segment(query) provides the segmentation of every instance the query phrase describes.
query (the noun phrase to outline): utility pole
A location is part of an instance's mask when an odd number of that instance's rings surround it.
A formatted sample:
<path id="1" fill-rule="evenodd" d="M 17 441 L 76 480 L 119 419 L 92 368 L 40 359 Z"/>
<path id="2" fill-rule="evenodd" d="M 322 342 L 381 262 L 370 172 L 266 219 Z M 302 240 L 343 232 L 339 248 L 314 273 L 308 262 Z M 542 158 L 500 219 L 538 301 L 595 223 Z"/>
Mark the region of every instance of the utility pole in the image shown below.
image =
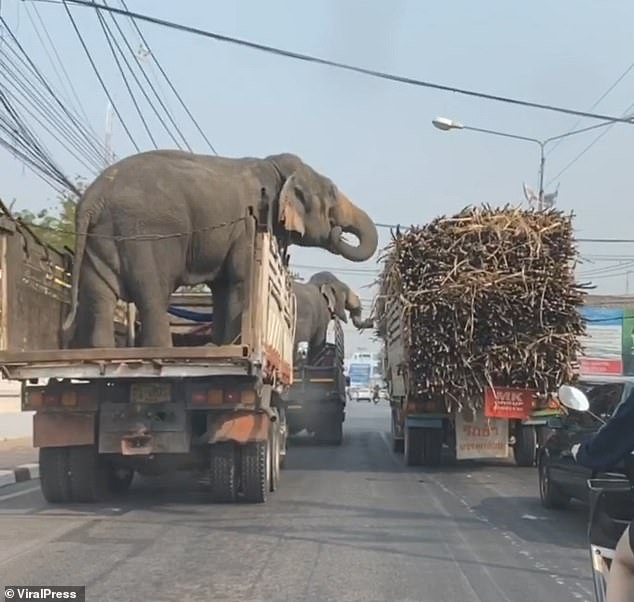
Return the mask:
<path id="1" fill-rule="evenodd" d="M 108 167 L 112 162 L 113 157 L 112 148 L 112 141 L 113 119 L 114 113 L 113 108 L 110 102 L 108 102 L 106 111 L 105 134 L 105 155 L 104 159 L 105 167 Z"/>

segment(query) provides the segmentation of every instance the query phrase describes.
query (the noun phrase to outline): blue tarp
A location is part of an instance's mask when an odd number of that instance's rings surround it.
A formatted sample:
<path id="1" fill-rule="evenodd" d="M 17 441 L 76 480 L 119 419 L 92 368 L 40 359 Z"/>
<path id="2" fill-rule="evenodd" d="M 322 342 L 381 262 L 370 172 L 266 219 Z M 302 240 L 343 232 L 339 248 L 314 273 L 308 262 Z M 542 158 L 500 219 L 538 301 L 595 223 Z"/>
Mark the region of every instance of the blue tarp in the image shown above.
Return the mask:
<path id="1" fill-rule="evenodd" d="M 204 323 L 208 323 L 213 321 L 213 313 L 203 313 L 191 311 L 180 307 L 170 305 L 168 308 L 168 313 L 176 317 L 197 322 Z"/>

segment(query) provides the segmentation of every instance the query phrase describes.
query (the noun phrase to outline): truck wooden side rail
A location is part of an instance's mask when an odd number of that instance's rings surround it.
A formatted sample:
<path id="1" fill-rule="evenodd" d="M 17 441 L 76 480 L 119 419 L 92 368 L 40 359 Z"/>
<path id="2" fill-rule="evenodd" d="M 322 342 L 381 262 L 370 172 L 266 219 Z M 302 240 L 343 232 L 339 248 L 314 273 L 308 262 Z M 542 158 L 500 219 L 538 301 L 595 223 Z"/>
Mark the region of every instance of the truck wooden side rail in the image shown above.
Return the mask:
<path id="1" fill-rule="evenodd" d="M 509 448 L 512 448 L 515 461 L 519 466 L 533 466 L 537 457 L 540 430 L 546 429 L 548 418 L 559 413 L 557 404 L 550 400 L 533 399 L 529 414 L 522 419 L 491 418 L 484 415 L 484 407 L 474 416 L 469 412 L 447 411 L 446 400 L 422 401 L 410 390 L 407 355 L 407 347 L 403 338 L 404 327 L 401 309 L 396 301 L 386 304 L 386 315 L 384 331 L 382 335 L 385 351 L 384 373 L 388 386 L 391 408 L 391 433 L 394 451 L 404 452 L 406 465 L 436 465 L 440 463 L 443 445 L 450 447 L 459 459 L 504 458 L 508 456 Z M 521 398 L 534 397 L 531 391 L 524 389 L 507 390 Z M 485 405 L 482 398 L 478 405 Z M 482 392 L 473 395 L 483 396 Z"/>
<path id="2" fill-rule="evenodd" d="M 119 347 L 112 349 L 63 349 L 59 333 L 69 300 L 68 276 L 72 258 L 49 249 L 33 238 L 25 227 L 5 214 L 5 226 L 0 231 L 2 290 L 0 307 L 3 329 L 0 368 L 6 378 L 22 381 L 22 410 L 34 412 L 34 446 L 39 447 L 42 494 L 51 502 L 97 501 L 128 488 L 135 472 L 152 475 L 174 469 L 199 470 L 209 478 L 212 500 L 262 502 L 278 486 L 280 466 L 286 453 L 286 419 L 280 395 L 293 381 L 293 343 L 296 312 L 290 277 L 275 238 L 250 215 L 252 259 L 239 338 L 230 345 L 213 346 L 198 324 L 172 319 L 173 348 L 124 347 L 134 339 L 134 312 L 122 304 L 118 316 Z M 182 309 L 212 313 L 211 297 L 186 291 L 176 291 L 171 303 Z"/>

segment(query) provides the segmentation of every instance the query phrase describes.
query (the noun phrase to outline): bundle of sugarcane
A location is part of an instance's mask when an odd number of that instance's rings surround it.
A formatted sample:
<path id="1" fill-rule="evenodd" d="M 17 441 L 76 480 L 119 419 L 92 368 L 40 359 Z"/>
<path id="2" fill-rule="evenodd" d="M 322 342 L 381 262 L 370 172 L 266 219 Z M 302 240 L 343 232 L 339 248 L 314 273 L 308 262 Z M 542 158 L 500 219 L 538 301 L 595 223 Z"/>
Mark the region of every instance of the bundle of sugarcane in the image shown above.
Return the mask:
<path id="1" fill-rule="evenodd" d="M 575 283 L 574 271 L 577 255 L 571 217 L 555 210 L 537 212 L 508 207 L 500 208 L 483 207 L 468 207 L 453 217 L 439 217 L 424 227 L 412 227 L 403 233 L 397 232 L 383 254 L 384 267 L 379 281 L 380 291 L 376 308 L 378 335 L 386 338 L 388 329 L 387 317 L 395 303 L 401 315 L 410 392 L 422 400 L 443 398 L 448 406 L 477 405 L 486 386 L 529 387 L 546 393 L 572 378 L 574 365 L 580 349 L 579 336 L 584 333 L 584 325 L 578 310 L 583 301 L 585 287 Z"/>

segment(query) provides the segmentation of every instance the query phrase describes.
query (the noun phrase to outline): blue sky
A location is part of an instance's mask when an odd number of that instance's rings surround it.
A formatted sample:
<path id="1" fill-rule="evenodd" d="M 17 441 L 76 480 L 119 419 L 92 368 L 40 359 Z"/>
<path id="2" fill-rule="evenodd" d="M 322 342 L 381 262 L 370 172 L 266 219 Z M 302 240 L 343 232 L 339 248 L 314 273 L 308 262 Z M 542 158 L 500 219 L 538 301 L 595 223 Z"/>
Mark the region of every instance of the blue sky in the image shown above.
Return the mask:
<path id="1" fill-rule="evenodd" d="M 595 123 L 573 117 L 392 83 L 265 54 L 144 24 L 140 25 L 148 42 L 218 151 L 227 156 L 255 156 L 292 151 L 330 177 L 378 222 L 420 223 L 472 203 L 520 203 L 523 181 L 537 187 L 538 150 L 531 144 L 464 131 L 438 132 L 429 122 L 440 114 L 470 125 L 543 138 Z M 439 2 L 422 1 L 286 0 L 181 1 L 127 0 L 133 10 L 265 44 L 425 80 L 583 110 L 589 109 L 634 60 L 631 25 L 634 20 L 634 3 L 623 0 L 604 4 L 583 0 L 536 1 L 524 3 L 495 0 Z M 631 145 L 634 140 L 634 126 L 617 125 L 550 186 L 560 183 L 558 206 L 575 211 L 579 236 L 630 238 Z M 36 6 L 58 48 L 94 129 L 103 134 L 107 102 L 61 5 L 40 3 Z M 71 8 L 124 117 L 142 149 L 152 148 L 113 63 L 93 10 Z M 0 151 L 3 199 L 18 198 L 17 206 L 35 209 L 51 205 L 55 194 L 5 151 Z M 345 270 L 336 273 L 369 300 L 376 263 L 350 264 L 321 250 L 295 249 L 293 255 L 295 264 Z M 38 65 L 58 83 L 31 25 L 35 5 L 19 0 L 2 0 L 1 12 Z M 628 268 L 634 291 L 634 265 L 603 260 L 580 271 L 594 274 L 602 293 L 624 293 Z M 546 157 L 547 183 L 598 134 L 591 133 L 568 139 Z M 621 115 L 633 101 L 634 69 L 595 109 L 600 113 Z M 581 245 L 584 256 L 634 256 L 634 245 Z M 170 96 L 169 101 L 194 149 L 206 152 L 207 147 Z M 116 120 L 112 144 L 118 157 L 135 152 Z M 68 173 L 90 175 L 51 141 L 50 148 Z M 373 345 L 370 339 L 347 329 L 348 348 Z M 161 147 L 173 146 L 167 136 L 150 120 Z M 593 271 L 616 265 L 611 274 Z M 135 47 L 140 43 L 123 23 Z M 301 268 L 307 277 L 316 269 Z M 381 231 L 382 245 L 389 233 Z"/>

